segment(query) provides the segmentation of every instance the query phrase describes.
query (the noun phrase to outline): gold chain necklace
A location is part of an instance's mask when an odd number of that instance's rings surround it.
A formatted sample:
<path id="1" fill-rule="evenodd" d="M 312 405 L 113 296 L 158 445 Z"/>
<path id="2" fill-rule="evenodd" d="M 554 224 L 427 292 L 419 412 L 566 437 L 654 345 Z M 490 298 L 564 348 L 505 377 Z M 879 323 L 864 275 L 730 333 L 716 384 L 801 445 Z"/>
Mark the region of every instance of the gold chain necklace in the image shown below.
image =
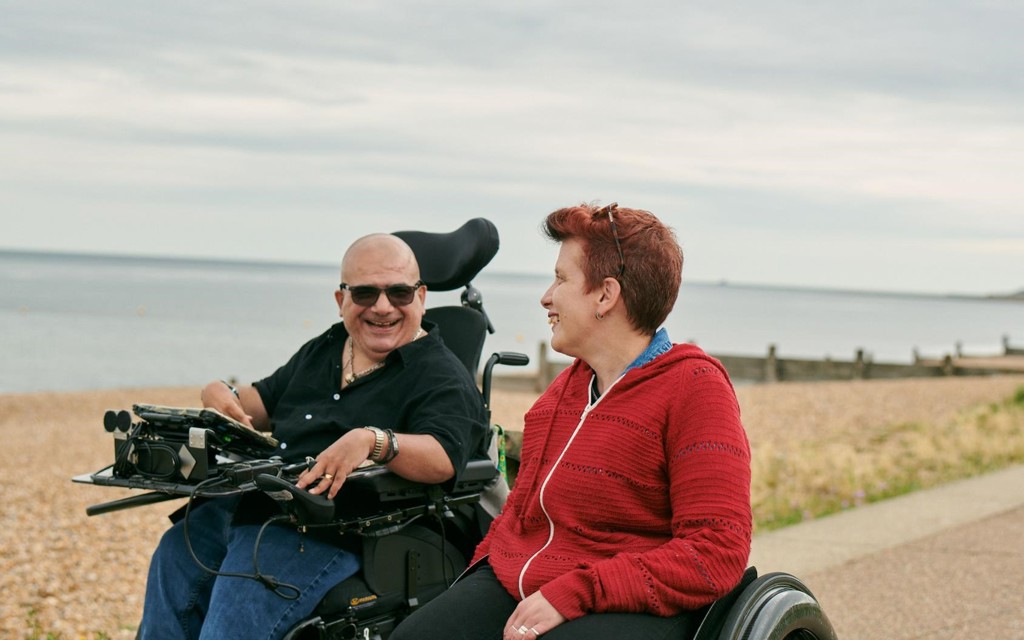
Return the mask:
<path id="1" fill-rule="evenodd" d="M 380 361 L 361 371 L 357 372 L 354 369 L 354 342 L 350 336 L 348 339 L 349 349 L 348 368 L 350 373 L 344 377 L 345 383 L 350 384 L 356 380 L 361 378 L 385 366 L 386 360 Z M 419 328 L 413 339 L 414 341 L 420 338 L 424 333 L 422 328 Z"/>
<path id="2" fill-rule="evenodd" d="M 344 377 L 346 384 L 350 384 L 356 380 L 363 377 L 384 366 L 386 361 L 377 362 L 365 369 L 359 372 L 354 371 L 354 342 L 350 336 L 349 341 L 349 349 L 348 368 L 350 373 Z"/>

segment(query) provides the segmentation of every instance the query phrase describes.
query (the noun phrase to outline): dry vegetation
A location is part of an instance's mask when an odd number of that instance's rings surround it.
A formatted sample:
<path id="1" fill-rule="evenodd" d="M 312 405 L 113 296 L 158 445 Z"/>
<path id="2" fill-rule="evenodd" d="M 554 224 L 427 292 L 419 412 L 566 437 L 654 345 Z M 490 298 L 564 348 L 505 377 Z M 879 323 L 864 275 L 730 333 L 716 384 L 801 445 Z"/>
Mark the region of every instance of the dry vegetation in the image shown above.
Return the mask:
<path id="1" fill-rule="evenodd" d="M 5 445 L 0 451 L 0 488 L 4 505 L 0 522 L 0 638 L 133 638 L 139 615 L 149 556 L 166 525 L 164 517 L 179 503 L 175 502 L 87 518 L 85 506 L 122 497 L 128 492 L 70 484 L 69 477 L 101 468 L 112 460 L 112 444 L 100 425 L 103 410 L 125 408 L 138 401 L 192 406 L 198 397 L 196 389 L 146 389 L 89 393 L 0 395 L 0 429 Z M 737 390 L 754 453 L 754 506 L 759 528 L 771 527 L 908 490 L 1024 460 L 1024 376 L 1011 377 L 762 385 Z M 494 391 L 494 420 L 510 429 L 521 428 L 521 417 L 535 394 Z"/>
<path id="2" fill-rule="evenodd" d="M 940 379 L 942 380 L 780 385 L 773 397 L 764 395 L 770 388 L 760 387 L 740 391 L 741 403 L 753 416 L 746 419 L 753 452 L 752 502 L 758 530 L 770 529 L 1013 464 L 1024 462 L 1024 385 L 1019 378 L 979 379 Z M 782 407 L 789 405 L 793 412 L 808 411 L 808 416 L 786 415 Z M 773 407 L 760 414 L 762 401 Z"/>

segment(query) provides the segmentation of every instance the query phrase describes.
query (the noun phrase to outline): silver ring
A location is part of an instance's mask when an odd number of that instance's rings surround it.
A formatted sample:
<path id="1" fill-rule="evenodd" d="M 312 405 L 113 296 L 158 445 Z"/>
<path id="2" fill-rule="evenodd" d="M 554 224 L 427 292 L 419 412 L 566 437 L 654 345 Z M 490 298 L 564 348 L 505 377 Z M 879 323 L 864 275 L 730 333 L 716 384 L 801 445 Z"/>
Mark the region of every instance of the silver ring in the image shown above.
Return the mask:
<path id="1" fill-rule="evenodd" d="M 534 627 L 530 627 L 528 630 L 528 631 L 533 633 L 536 637 L 539 637 L 540 634 L 539 633 Z"/>
<path id="2" fill-rule="evenodd" d="M 518 634 L 525 635 L 528 630 L 528 628 L 524 625 L 520 626 L 517 630 Z"/>

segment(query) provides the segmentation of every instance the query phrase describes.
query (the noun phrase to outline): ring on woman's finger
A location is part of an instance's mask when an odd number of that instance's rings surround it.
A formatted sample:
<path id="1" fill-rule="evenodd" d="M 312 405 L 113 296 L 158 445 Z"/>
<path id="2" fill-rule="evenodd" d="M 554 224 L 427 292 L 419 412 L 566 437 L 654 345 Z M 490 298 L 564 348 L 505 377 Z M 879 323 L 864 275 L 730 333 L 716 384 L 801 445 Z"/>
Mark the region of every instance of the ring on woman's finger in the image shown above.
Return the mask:
<path id="1" fill-rule="evenodd" d="M 540 634 L 539 633 L 534 627 L 530 627 L 528 630 L 528 631 L 533 633 L 535 636 L 539 637 Z"/>
<path id="2" fill-rule="evenodd" d="M 529 629 L 524 625 L 521 625 L 517 630 L 518 634 L 525 635 Z"/>
<path id="3" fill-rule="evenodd" d="M 335 475 L 328 473 L 326 473 L 321 477 L 325 480 L 329 481 L 333 480 L 334 476 Z"/>

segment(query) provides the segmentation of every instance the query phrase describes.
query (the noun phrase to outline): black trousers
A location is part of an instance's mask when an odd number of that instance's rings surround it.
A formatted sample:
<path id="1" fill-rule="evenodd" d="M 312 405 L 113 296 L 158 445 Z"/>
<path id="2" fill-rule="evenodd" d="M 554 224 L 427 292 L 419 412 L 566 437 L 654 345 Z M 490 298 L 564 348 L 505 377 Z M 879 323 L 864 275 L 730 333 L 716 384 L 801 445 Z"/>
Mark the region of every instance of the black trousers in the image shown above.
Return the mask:
<path id="1" fill-rule="evenodd" d="M 460 580 L 449 589 L 404 620 L 392 633 L 389 640 L 501 640 L 507 622 L 518 603 L 499 582 L 490 566 L 484 563 L 480 568 Z M 594 613 L 566 622 L 541 637 L 545 640 L 618 640 L 637 638 L 648 640 L 684 640 L 692 636 L 698 623 L 690 613 L 668 618 L 638 613 Z"/>

